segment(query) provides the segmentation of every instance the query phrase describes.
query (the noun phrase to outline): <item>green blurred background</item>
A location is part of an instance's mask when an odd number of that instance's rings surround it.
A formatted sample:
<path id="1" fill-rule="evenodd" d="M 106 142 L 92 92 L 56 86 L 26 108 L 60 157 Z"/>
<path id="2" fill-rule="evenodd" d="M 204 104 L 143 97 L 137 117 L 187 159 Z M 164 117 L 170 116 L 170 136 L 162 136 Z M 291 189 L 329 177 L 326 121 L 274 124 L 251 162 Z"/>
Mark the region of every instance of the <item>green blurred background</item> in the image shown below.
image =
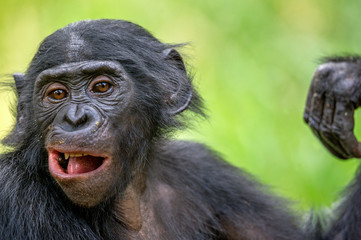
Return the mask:
<path id="1" fill-rule="evenodd" d="M 9 79 L 8 74 L 25 71 L 41 40 L 49 34 L 71 22 L 84 19 L 107 18 L 127 19 L 143 26 L 164 42 L 172 43 L 187 42 L 191 44 L 183 49 L 186 59 L 195 75 L 195 83 L 204 98 L 208 109 L 209 119 L 196 122 L 194 128 L 181 134 L 180 137 L 203 142 L 220 152 L 229 162 L 250 172 L 263 182 L 272 186 L 273 191 L 294 201 L 296 210 L 304 210 L 330 206 L 354 174 L 358 164 L 358 160 L 343 162 L 336 160 L 322 147 L 302 120 L 303 108 L 309 84 L 320 57 L 327 55 L 361 52 L 360 46 L 361 34 L 358 24 L 361 6 L 358 0 L 341 1 L 331 0 L 189 0 L 133 0 L 129 1 L 111 0 L 96 1 L 92 0 L 34 0 L 30 1 L 6 0 L 0 3 L 0 73 L 3 80 Z M 13 123 L 8 106 L 9 101 L 15 102 L 11 93 L 2 91 L 0 95 L 0 136 L 6 134 Z"/>

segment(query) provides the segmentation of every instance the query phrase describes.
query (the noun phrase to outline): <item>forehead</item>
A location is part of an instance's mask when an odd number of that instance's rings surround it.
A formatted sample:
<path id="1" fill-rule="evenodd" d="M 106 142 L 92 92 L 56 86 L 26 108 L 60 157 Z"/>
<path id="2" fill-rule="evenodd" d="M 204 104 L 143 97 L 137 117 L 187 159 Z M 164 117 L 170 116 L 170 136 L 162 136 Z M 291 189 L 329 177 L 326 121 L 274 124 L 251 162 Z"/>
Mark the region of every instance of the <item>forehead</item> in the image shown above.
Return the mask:
<path id="1" fill-rule="evenodd" d="M 102 73 L 103 74 L 109 74 L 113 76 L 118 77 L 124 75 L 124 70 L 120 64 L 116 62 L 112 61 L 84 61 L 80 62 L 67 63 L 45 70 L 39 74 L 34 85 L 38 86 L 42 84 L 41 83 L 49 81 L 49 80 L 58 79 L 69 77 L 72 77 L 84 75 L 90 75 Z"/>

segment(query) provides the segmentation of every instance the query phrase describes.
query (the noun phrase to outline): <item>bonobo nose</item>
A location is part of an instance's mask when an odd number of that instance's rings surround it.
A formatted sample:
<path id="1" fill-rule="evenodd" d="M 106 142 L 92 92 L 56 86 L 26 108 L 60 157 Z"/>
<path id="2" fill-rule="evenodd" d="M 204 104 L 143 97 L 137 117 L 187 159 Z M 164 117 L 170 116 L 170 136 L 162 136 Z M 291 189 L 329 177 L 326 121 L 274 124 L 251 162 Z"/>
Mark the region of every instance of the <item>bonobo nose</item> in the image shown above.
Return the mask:
<path id="1" fill-rule="evenodd" d="M 95 128 L 95 127 L 99 126 L 100 118 L 98 111 L 87 105 L 83 105 L 73 104 L 64 108 L 59 112 L 54 124 L 58 125 L 62 129 L 67 132 L 71 132 L 82 131 Z"/>

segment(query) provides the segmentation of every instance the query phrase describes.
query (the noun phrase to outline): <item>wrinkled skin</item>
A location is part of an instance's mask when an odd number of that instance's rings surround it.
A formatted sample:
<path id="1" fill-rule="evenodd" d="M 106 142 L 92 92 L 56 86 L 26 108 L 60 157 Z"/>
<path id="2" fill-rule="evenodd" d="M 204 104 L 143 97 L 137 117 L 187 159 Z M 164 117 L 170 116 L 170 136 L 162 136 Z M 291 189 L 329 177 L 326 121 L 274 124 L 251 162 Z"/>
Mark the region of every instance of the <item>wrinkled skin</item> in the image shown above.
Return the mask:
<path id="1" fill-rule="evenodd" d="M 119 159 L 114 159 L 114 146 L 117 142 L 114 134 L 117 130 L 115 126 L 109 123 L 116 122 L 126 126 L 126 120 L 120 117 L 125 115 L 127 104 L 132 94 L 131 81 L 119 64 L 108 61 L 84 61 L 84 62 L 65 64 L 43 71 L 36 80 L 34 89 L 35 115 L 45 135 L 45 145 L 49 154 L 49 170 L 69 198 L 75 203 L 82 206 L 93 207 L 104 201 L 110 196 L 114 196 L 115 187 L 117 183 L 121 182 L 122 172 L 122 166 Z M 77 156 L 81 154 L 87 154 L 87 156 Z M 64 153 L 71 155 L 66 158 Z"/>
<path id="2" fill-rule="evenodd" d="M 360 59 L 350 58 L 345 58 L 329 59 L 329 61 L 319 66 L 313 77 L 310 89 L 308 94 L 306 106 L 304 114 L 304 119 L 311 128 L 314 133 L 331 153 L 342 159 L 355 158 L 361 157 L 361 143 L 358 142 L 354 134 L 354 110 L 361 105 L 361 78 Z"/>

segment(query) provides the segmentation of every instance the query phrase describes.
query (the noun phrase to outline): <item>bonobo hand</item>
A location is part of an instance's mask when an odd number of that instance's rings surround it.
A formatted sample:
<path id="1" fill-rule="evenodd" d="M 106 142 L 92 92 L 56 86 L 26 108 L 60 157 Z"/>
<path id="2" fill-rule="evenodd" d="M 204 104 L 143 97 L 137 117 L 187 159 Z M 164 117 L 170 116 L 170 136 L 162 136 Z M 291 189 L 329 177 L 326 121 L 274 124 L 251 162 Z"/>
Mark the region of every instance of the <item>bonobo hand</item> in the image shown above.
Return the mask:
<path id="1" fill-rule="evenodd" d="M 326 63 L 319 66 L 314 75 L 308 95 L 304 115 L 304 119 L 315 134 L 327 148 L 334 155 L 342 159 L 346 159 L 355 157 L 360 159 L 361 155 L 361 143 L 358 142 L 354 134 L 354 110 L 361 105 L 361 58 L 357 57 L 346 57 L 342 58 L 335 58 L 327 59 Z"/>

